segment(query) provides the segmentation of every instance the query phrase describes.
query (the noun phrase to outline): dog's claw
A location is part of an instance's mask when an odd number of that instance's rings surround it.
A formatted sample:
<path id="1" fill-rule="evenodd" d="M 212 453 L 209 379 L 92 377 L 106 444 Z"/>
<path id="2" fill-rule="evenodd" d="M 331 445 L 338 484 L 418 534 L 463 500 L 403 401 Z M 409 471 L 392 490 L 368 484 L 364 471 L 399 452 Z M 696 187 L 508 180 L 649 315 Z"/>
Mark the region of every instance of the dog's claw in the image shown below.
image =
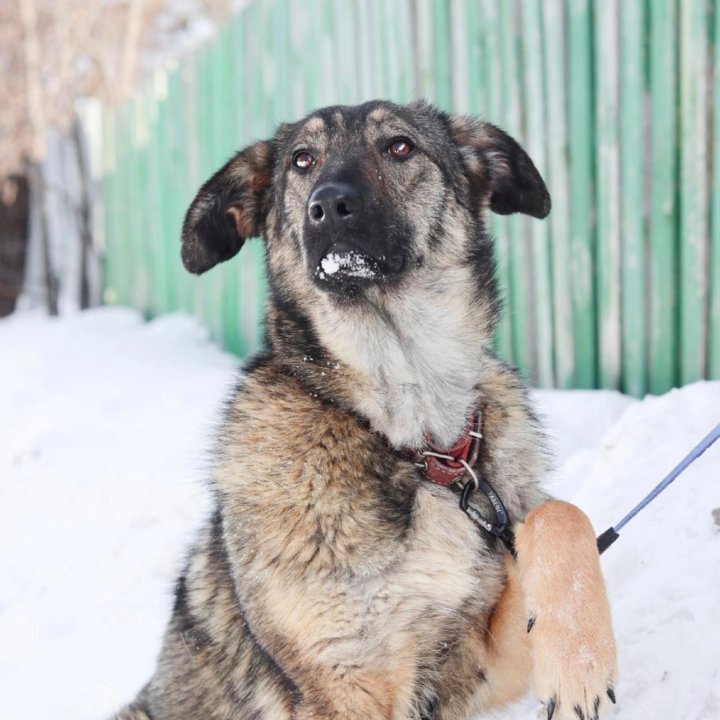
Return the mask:
<path id="1" fill-rule="evenodd" d="M 613 704 L 616 704 L 616 698 L 614 690 L 612 687 L 608 687 L 607 690 L 607 694 L 609 698 Z"/>
<path id="2" fill-rule="evenodd" d="M 574 706 L 574 711 L 577 716 L 579 720 L 586 720 L 584 713 L 578 704 Z"/>
<path id="3" fill-rule="evenodd" d="M 547 720 L 552 720 L 556 707 L 556 702 L 554 698 L 549 700 L 547 704 Z"/>
<path id="4" fill-rule="evenodd" d="M 528 619 L 527 627 L 527 631 L 529 634 L 534 625 L 536 620 L 536 616 L 532 616 Z"/>
<path id="5" fill-rule="evenodd" d="M 596 695 L 594 702 L 593 708 L 594 712 L 593 716 L 593 720 L 599 720 L 599 713 L 600 697 Z"/>

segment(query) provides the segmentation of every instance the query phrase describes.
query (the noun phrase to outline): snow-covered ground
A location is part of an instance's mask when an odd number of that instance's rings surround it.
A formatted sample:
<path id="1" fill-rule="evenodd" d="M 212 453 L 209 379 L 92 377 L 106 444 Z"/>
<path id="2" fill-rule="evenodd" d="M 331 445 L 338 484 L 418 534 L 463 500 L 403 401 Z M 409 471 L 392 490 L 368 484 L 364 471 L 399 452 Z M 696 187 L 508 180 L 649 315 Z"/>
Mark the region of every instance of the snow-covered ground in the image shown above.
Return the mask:
<path id="1" fill-rule="evenodd" d="M 57 321 L 27 314 L 0 321 L 0 720 L 100 720 L 133 695 L 149 676 L 171 605 L 171 589 L 186 547 L 209 508 L 203 481 L 207 474 L 206 456 L 222 401 L 235 376 L 237 361 L 210 344 L 203 330 L 185 316 L 169 316 L 145 324 L 133 311 L 103 308 Z M 720 444 L 707 452 L 658 500 L 626 528 L 618 542 L 603 557 L 619 645 L 621 678 L 617 686 L 618 720 L 720 720 L 720 529 L 713 521 L 712 510 L 720 506 Z M 560 470 L 549 482 L 552 492 L 585 508 L 599 532 L 616 522 L 720 420 L 720 383 L 698 383 L 662 396 L 636 401 L 608 392 L 536 392 L 536 403 L 552 434 Z M 518 720 L 532 718 L 538 702 L 528 698 L 495 719 Z"/>

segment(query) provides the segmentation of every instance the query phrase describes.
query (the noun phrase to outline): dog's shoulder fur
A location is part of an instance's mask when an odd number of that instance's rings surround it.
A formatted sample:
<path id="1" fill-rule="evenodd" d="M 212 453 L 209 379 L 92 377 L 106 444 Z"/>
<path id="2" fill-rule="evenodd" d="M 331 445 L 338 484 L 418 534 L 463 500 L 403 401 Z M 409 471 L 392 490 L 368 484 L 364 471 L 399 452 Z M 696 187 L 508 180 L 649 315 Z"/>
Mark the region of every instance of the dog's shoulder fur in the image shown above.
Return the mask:
<path id="1" fill-rule="evenodd" d="M 201 687 L 216 700 L 225 698 L 227 713 L 241 697 L 245 708 L 257 707 L 258 717 L 289 718 L 299 682 L 305 702 L 324 704 L 328 681 L 322 673 L 356 674 L 366 687 L 374 688 L 373 706 L 385 698 L 411 718 L 425 698 L 437 698 L 438 686 L 449 687 L 437 649 L 458 643 L 469 625 L 486 624 L 505 584 L 503 557 L 457 508 L 457 495 L 450 489 L 426 483 L 418 485 L 413 463 L 397 451 L 361 417 L 320 395 L 316 387 L 332 385 L 332 375 L 348 372 L 338 360 L 305 357 L 298 367 L 270 354 L 252 363 L 229 405 L 219 440 L 214 483 L 220 509 L 193 552 L 176 589 L 176 603 L 157 677 L 164 678 L 163 666 L 187 675 L 187 688 Z M 513 517 L 521 517 L 545 498 L 536 482 L 543 463 L 541 437 L 527 405 L 525 391 L 513 371 L 489 355 L 482 393 L 484 448 L 480 462 L 483 476 L 495 485 Z M 143 694 L 158 720 L 166 716 L 163 682 L 152 682 Z M 204 698 L 171 695 L 189 718 L 188 707 L 204 707 Z M 314 682 L 304 668 L 312 657 Z"/>

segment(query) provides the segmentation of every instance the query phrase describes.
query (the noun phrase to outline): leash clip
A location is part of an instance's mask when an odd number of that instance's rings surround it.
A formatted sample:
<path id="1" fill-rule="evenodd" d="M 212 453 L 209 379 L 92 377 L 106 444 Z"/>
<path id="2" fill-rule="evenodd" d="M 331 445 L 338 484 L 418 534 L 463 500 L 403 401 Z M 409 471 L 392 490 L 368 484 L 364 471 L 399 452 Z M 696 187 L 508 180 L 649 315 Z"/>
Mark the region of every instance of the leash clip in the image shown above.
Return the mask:
<path id="1" fill-rule="evenodd" d="M 515 540 L 514 535 L 510 526 L 508 513 L 500 497 L 489 483 L 479 478 L 470 465 L 462 461 L 469 476 L 469 480 L 462 488 L 459 504 L 460 509 L 479 527 L 501 540 L 512 556 L 516 559 Z M 488 499 L 493 509 L 495 516 L 494 523 L 483 517 L 477 509 L 470 504 L 471 497 L 479 489 Z"/>

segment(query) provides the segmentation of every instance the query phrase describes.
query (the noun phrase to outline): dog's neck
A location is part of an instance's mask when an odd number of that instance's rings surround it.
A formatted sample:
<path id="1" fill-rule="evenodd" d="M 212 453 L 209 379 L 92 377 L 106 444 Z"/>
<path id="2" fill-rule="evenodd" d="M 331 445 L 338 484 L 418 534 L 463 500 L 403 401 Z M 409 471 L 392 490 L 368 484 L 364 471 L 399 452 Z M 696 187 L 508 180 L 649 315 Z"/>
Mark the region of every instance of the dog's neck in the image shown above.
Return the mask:
<path id="1" fill-rule="evenodd" d="M 461 434 L 468 417 L 478 401 L 478 391 L 492 323 L 482 302 L 475 302 L 477 291 L 469 268 L 457 268 L 452 274 L 444 273 L 441 287 L 435 280 L 421 278 L 413 284 L 411 292 L 387 293 L 375 290 L 369 292 L 366 303 L 340 308 L 328 297 L 313 318 L 313 325 L 322 346 L 330 351 L 347 370 L 346 379 L 350 385 L 349 396 L 355 410 L 367 419 L 374 430 L 385 435 L 394 447 L 418 447 L 423 443 L 424 435 L 428 433 L 439 446 L 450 447 Z"/>

